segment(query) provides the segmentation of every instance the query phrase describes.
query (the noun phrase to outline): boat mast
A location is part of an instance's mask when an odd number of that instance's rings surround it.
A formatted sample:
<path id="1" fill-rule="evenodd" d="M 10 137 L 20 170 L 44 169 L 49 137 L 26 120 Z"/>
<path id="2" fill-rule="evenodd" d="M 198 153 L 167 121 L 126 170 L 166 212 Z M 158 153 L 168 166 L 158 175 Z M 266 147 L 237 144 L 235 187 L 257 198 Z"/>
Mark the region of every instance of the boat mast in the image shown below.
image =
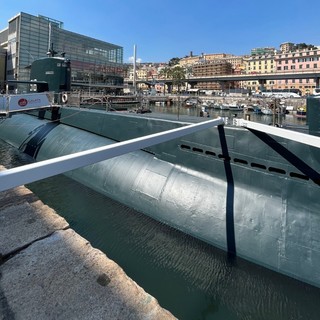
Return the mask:
<path id="1" fill-rule="evenodd" d="M 134 49 L 133 64 L 133 86 L 134 94 L 136 94 L 136 45 L 134 45 Z"/>

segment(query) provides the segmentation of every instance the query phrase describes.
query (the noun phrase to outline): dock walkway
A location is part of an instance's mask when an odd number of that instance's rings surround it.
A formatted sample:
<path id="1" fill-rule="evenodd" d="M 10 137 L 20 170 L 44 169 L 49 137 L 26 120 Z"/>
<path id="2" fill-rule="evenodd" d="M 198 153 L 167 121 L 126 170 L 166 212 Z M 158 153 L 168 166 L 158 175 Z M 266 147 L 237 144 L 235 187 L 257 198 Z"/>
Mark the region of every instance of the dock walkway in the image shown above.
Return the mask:
<path id="1" fill-rule="evenodd" d="M 66 220 L 58 215 L 55 211 L 44 204 L 28 189 L 22 186 L 0 193 L 0 320 L 21 319 L 25 320 L 50 319 L 119 319 L 123 320 L 130 319 L 167 320 L 176 319 L 171 313 L 161 307 L 156 299 L 147 293 L 125 274 L 123 270 L 113 261 L 109 259 L 99 250 L 92 247 L 90 243 L 70 228 Z M 0 171 L 5 169 L 0 166 Z"/>

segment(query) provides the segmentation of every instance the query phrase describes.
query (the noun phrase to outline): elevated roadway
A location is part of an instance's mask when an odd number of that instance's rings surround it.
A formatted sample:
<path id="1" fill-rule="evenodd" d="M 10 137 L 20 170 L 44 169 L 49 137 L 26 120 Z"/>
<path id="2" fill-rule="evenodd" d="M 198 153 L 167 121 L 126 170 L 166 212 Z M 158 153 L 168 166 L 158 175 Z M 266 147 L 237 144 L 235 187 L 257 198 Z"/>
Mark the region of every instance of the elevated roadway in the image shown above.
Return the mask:
<path id="1" fill-rule="evenodd" d="M 193 76 L 185 78 L 183 81 L 188 83 L 192 85 L 201 82 L 219 82 L 223 84 L 233 81 L 259 81 L 260 85 L 264 85 L 267 80 L 275 80 L 298 79 L 314 79 L 316 83 L 316 87 L 319 87 L 320 83 L 320 70 L 311 69 L 307 71 L 293 71 L 281 72 L 263 73 L 241 74 L 219 75 L 206 76 L 202 77 L 197 77 Z M 151 83 L 150 80 L 136 80 L 136 83 L 145 83 L 149 85 L 161 82 L 169 86 L 172 85 L 173 81 L 172 79 L 154 79 Z M 128 80 L 127 83 L 129 84 L 133 84 L 132 80 Z"/>

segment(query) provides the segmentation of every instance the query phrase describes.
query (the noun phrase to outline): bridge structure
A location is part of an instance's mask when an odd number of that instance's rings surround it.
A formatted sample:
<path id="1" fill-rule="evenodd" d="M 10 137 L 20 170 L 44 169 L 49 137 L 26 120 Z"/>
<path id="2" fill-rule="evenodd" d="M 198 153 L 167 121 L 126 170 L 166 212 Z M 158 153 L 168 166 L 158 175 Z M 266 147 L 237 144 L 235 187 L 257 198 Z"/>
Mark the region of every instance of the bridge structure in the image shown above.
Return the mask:
<path id="1" fill-rule="evenodd" d="M 222 75 L 202 76 L 204 77 L 189 76 L 181 81 L 188 83 L 193 88 L 197 83 L 206 82 L 219 82 L 223 91 L 226 87 L 226 84 L 230 82 L 239 81 L 258 81 L 261 89 L 265 87 L 266 82 L 269 80 L 275 80 L 298 79 L 314 79 L 316 84 L 316 88 L 320 86 L 320 70 L 310 69 L 311 70 L 297 71 L 293 71 L 266 73 L 238 74 Z M 154 85 L 157 83 L 163 83 L 168 86 L 170 92 L 173 85 L 174 79 L 155 79 L 151 82 L 148 80 L 138 79 L 135 83 L 144 83 L 150 86 Z M 127 80 L 128 85 L 132 84 L 132 80 Z"/>

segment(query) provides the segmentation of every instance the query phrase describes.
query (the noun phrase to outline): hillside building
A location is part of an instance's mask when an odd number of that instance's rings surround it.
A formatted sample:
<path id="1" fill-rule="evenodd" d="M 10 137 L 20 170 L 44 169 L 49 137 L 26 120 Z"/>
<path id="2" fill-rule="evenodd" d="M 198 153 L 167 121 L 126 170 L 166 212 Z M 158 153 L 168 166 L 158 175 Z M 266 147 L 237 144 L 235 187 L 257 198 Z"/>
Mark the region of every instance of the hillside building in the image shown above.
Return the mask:
<path id="1" fill-rule="evenodd" d="M 287 42 L 280 44 L 280 49 L 281 53 L 287 53 L 291 51 L 293 51 L 294 45 L 295 44 L 290 42 Z"/>
<path id="2" fill-rule="evenodd" d="M 232 65 L 231 63 L 224 60 L 212 60 L 210 61 L 196 64 L 192 66 L 192 73 L 194 77 L 207 77 L 219 75 L 225 75 L 232 74 L 233 72 Z M 221 90 L 221 84 L 217 82 L 200 82 L 194 87 L 198 89 L 217 90 Z"/>
<path id="3" fill-rule="evenodd" d="M 281 53 L 275 55 L 275 68 L 276 72 L 285 72 L 292 71 L 301 73 L 307 71 L 313 71 L 320 72 L 320 48 L 315 47 L 314 49 L 306 49 Z M 316 86 L 316 82 L 315 79 L 288 79 L 286 80 L 277 80 L 274 87 L 278 89 L 297 89 L 301 90 L 303 94 L 311 94 Z"/>
<path id="4" fill-rule="evenodd" d="M 265 55 L 270 55 L 275 54 L 276 50 L 274 47 L 262 47 L 258 48 L 255 48 L 251 49 L 251 56 L 255 56 L 258 55 L 256 56 Z"/>
<path id="5" fill-rule="evenodd" d="M 253 55 L 249 56 L 244 59 L 245 63 L 245 73 L 248 74 L 256 74 L 271 73 L 275 72 L 275 64 L 274 55 L 272 51 L 272 54 L 260 55 Z M 257 79 L 252 81 L 246 81 L 244 85 L 247 89 L 254 90 L 259 90 L 260 85 Z M 265 86 L 268 89 L 273 87 L 274 85 L 274 81 L 272 80 L 267 80 Z"/>

